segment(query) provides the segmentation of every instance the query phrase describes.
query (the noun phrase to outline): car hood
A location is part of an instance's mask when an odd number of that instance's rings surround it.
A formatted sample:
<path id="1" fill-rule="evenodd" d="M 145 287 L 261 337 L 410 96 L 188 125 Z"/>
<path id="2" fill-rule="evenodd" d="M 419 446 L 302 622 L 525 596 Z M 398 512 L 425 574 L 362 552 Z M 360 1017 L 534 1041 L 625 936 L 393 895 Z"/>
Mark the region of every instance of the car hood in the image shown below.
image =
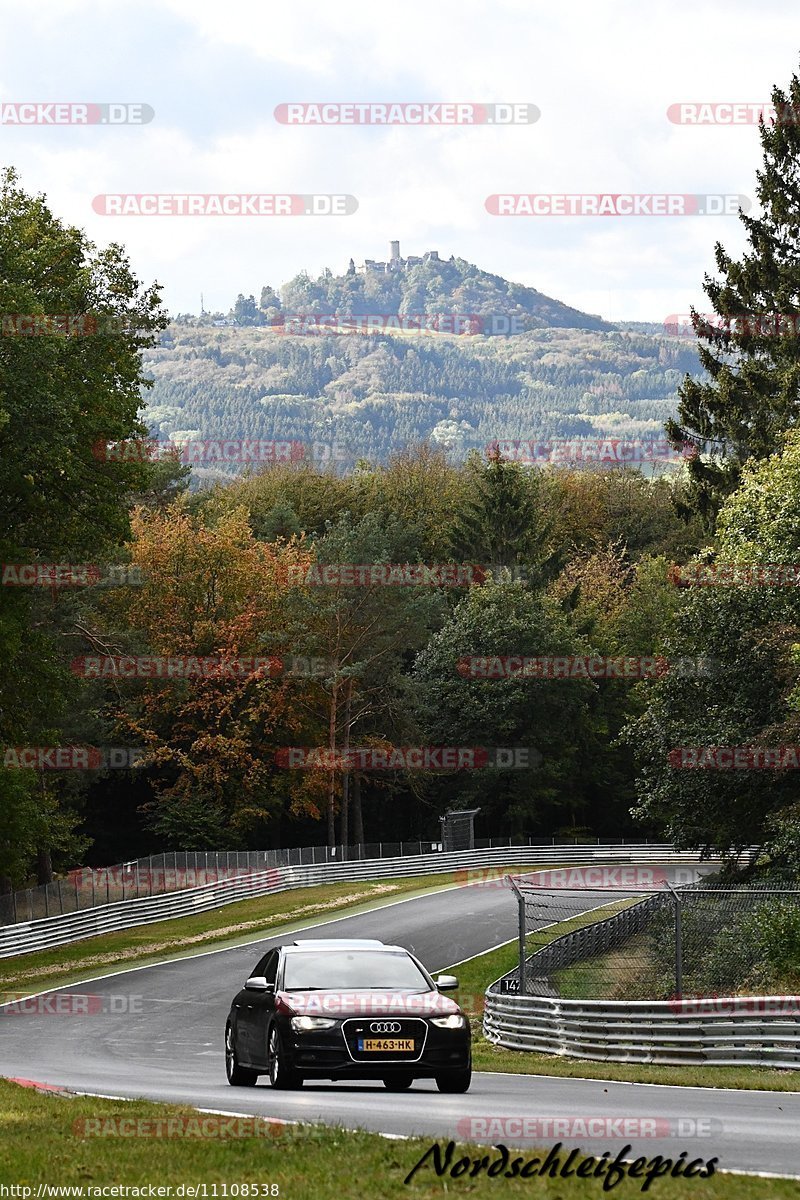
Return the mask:
<path id="1" fill-rule="evenodd" d="M 355 991 L 316 990 L 304 992 L 297 991 L 279 992 L 277 997 L 285 1010 L 290 1010 L 294 1014 L 349 1016 L 370 1015 L 414 1016 L 437 1016 L 461 1012 L 459 1006 L 450 998 L 436 991 L 416 992 L 386 991 L 380 992 L 375 990 Z"/>

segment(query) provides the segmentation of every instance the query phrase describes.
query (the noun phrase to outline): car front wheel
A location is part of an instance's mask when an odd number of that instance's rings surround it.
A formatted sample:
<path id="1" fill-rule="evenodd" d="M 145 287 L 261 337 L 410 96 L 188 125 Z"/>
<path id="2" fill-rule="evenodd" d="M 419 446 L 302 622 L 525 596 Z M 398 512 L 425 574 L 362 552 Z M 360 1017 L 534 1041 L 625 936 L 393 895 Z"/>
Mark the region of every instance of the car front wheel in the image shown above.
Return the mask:
<path id="1" fill-rule="evenodd" d="M 437 1075 L 436 1082 L 439 1091 L 443 1093 L 464 1093 L 468 1091 L 471 1083 L 472 1068 L 470 1067 L 464 1069 L 451 1071 Z"/>
<path id="2" fill-rule="evenodd" d="M 273 1088 L 285 1090 L 301 1087 L 303 1081 L 302 1076 L 294 1070 L 287 1067 L 277 1028 L 273 1025 L 269 1033 L 268 1054 L 268 1067 L 270 1082 Z"/>
<path id="3" fill-rule="evenodd" d="M 240 1066 L 237 1059 L 232 1025 L 227 1024 L 225 1035 L 225 1058 L 226 1072 L 229 1084 L 233 1086 L 255 1086 L 258 1078 L 258 1073 Z"/>

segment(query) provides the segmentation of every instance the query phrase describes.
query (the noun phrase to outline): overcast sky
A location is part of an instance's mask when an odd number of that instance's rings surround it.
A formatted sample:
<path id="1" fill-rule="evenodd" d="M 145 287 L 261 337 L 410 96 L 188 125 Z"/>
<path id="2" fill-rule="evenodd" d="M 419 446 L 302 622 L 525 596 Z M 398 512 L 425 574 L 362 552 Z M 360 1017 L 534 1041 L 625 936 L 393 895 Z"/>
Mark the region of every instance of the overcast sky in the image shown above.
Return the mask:
<path id="1" fill-rule="evenodd" d="M 795 0 L 648 0 L 577 0 L 561 5 L 522 0 L 409 0 L 393 6 L 374 0 L 276 2 L 272 0 L 40 0 L 25 9 L 6 0 L 0 51 L 0 101 L 142 102 L 156 110 L 152 122 L 139 126 L 0 126 L 3 163 L 16 165 L 28 190 L 46 192 L 57 215 L 84 228 L 96 242 L 123 241 L 141 280 L 161 282 L 170 311 L 198 311 L 201 290 L 207 309 L 228 309 L 239 292 L 258 294 L 266 282 L 276 287 L 302 269 L 345 271 L 349 257 L 386 259 L 389 238 L 399 238 L 403 255 L 437 249 L 611 319 L 655 320 L 705 305 L 700 287 L 717 239 L 735 253 L 744 245 L 737 217 L 495 217 L 483 203 L 492 193 L 704 193 L 753 195 L 760 148 L 756 126 L 683 126 L 667 119 L 667 107 L 679 102 L 767 102 L 773 82 L 785 87 L 800 60 L 800 15 Z M 273 117 L 276 105 L 302 101 L 379 101 L 528 102 L 542 111 L 537 123 L 509 127 L 285 126 Z M 91 200 L 100 193 L 347 193 L 358 197 L 358 211 L 347 217 L 110 217 L 95 214 Z"/>

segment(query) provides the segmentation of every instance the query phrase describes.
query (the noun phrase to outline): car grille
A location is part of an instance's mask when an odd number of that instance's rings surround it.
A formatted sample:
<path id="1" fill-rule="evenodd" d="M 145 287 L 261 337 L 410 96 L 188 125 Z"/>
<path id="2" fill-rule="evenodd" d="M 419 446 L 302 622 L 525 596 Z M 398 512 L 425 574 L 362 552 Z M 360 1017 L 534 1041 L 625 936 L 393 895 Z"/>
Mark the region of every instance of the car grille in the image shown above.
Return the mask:
<path id="1" fill-rule="evenodd" d="M 423 1053 L 428 1030 L 427 1022 L 418 1018 L 367 1018 L 346 1019 L 343 1023 L 343 1034 L 348 1051 L 353 1060 L 359 1062 L 408 1062 L 417 1061 Z M 410 1039 L 415 1043 L 412 1050 L 399 1050 L 395 1048 L 383 1050 L 367 1049 L 364 1044 L 370 1041 L 406 1041 Z"/>

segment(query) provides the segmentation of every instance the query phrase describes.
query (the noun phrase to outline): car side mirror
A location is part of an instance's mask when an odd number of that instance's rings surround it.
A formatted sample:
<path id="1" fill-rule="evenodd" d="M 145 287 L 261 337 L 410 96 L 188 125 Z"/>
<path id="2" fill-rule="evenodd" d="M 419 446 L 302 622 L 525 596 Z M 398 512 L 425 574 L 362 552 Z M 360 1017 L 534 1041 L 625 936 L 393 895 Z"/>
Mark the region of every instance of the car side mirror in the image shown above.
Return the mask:
<path id="1" fill-rule="evenodd" d="M 434 981 L 437 988 L 441 992 L 454 990 L 458 989 L 459 985 L 457 977 L 450 975 L 439 975 Z"/>
<path id="2" fill-rule="evenodd" d="M 268 982 L 264 976 L 250 976 L 245 982 L 244 986 L 246 990 L 264 992 L 274 990 L 274 985 Z"/>

